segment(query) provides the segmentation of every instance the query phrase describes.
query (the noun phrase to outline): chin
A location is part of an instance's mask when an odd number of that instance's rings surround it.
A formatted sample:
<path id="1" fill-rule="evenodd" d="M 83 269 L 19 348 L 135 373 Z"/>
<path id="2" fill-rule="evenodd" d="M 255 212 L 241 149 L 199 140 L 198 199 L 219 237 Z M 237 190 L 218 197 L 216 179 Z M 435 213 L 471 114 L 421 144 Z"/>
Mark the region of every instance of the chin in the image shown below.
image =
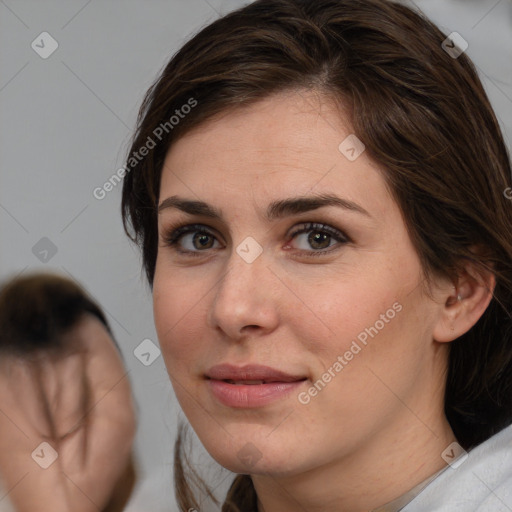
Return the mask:
<path id="1" fill-rule="evenodd" d="M 263 433 L 259 438 L 255 435 L 251 436 L 250 429 L 246 429 L 243 433 L 238 436 L 234 435 L 233 437 L 225 436 L 223 440 L 215 439 L 204 439 L 200 437 L 201 442 L 210 455 L 223 467 L 235 473 L 242 474 L 262 474 L 276 476 L 291 476 L 300 469 L 301 463 L 293 458 L 292 454 L 298 454 L 300 448 L 283 445 L 282 439 L 276 437 L 272 442 Z"/>

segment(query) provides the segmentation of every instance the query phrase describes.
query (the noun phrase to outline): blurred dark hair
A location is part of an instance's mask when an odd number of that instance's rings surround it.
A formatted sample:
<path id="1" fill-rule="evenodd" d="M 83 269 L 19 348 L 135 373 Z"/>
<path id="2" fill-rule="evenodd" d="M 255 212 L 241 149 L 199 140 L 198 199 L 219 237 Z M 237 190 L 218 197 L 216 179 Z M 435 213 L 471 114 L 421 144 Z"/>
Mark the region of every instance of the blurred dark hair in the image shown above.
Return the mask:
<path id="1" fill-rule="evenodd" d="M 347 111 L 353 132 L 366 145 L 366 154 L 379 165 L 399 207 L 427 278 L 437 275 L 456 279 L 467 261 L 494 273 L 497 282 L 491 303 L 476 326 L 451 344 L 445 400 L 445 413 L 460 444 L 469 450 L 512 422 L 512 204 L 504 196 L 504 190 L 511 185 L 511 163 L 500 127 L 474 65 L 465 53 L 454 59 L 441 46 L 447 36 L 422 14 L 402 4 L 384 0 L 258 0 L 211 23 L 189 40 L 173 57 L 147 93 L 141 107 L 130 153 L 137 152 L 163 123 L 192 98 L 198 104 L 167 132 L 145 158 L 131 165 L 123 184 L 122 212 L 125 231 L 142 250 L 143 264 L 150 286 L 153 281 L 158 244 L 157 207 L 164 158 L 174 142 L 194 128 L 218 115 L 252 104 L 277 92 L 315 90 L 335 101 Z M 253 510 L 254 496 L 249 476 L 237 476 L 223 511 Z M 175 480 L 181 511 L 198 505 L 186 484 L 181 461 L 182 435 L 177 438 Z"/>
<path id="2" fill-rule="evenodd" d="M 93 301 L 79 285 L 69 278 L 54 274 L 38 272 L 30 275 L 16 277 L 8 280 L 0 287 L 0 357 L 11 355 L 29 359 L 35 353 L 46 352 L 65 351 L 63 336 L 81 320 L 84 314 L 91 314 L 103 324 L 114 343 L 122 359 L 121 351 L 114 337 L 108 322 L 100 306 Z M 127 503 L 135 487 L 137 475 L 135 458 L 132 451 L 126 465 L 112 492 L 109 501 L 101 512 L 121 512 Z M 86 387 L 83 393 L 87 393 Z"/>
<path id="3" fill-rule="evenodd" d="M 105 327 L 119 350 L 108 322 L 102 310 L 86 293 L 80 286 L 70 279 L 59 275 L 47 273 L 35 273 L 30 275 L 13 278 L 4 283 L 0 290 L 0 352 L 7 352 L 22 355 L 41 349 L 43 350 L 61 348 L 62 336 L 76 324 L 86 312 L 96 317 Z"/>

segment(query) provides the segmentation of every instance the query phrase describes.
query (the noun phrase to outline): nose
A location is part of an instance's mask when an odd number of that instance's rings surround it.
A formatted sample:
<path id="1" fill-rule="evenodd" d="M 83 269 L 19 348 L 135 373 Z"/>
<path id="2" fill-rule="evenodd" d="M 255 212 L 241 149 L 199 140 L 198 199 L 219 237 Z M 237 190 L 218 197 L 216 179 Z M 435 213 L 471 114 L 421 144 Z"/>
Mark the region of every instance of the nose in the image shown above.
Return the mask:
<path id="1" fill-rule="evenodd" d="M 266 258 L 261 254 L 257 259 L 250 263 L 245 260 L 234 250 L 227 264 L 223 269 L 223 274 L 216 286 L 213 299 L 208 312 L 208 323 L 210 327 L 222 331 L 230 338 L 236 340 L 248 335 L 258 336 L 270 333 L 277 327 L 279 320 L 279 281 L 270 269 Z"/>

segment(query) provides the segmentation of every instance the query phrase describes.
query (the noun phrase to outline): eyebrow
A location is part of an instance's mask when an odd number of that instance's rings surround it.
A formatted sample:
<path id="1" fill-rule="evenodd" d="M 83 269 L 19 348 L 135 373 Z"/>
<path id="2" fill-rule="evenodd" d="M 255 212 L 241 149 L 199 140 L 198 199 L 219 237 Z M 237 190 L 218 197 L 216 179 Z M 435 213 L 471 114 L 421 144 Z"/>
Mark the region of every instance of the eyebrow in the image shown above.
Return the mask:
<path id="1" fill-rule="evenodd" d="M 311 211 L 322 207 L 335 206 L 367 216 L 371 218 L 371 216 L 363 207 L 352 201 L 344 199 L 332 194 L 321 194 L 310 196 L 303 196 L 273 201 L 268 205 L 266 215 L 267 220 L 270 221 L 292 215 Z M 178 196 L 171 196 L 162 201 L 158 207 L 158 213 L 169 208 L 174 208 L 191 215 L 195 215 L 204 216 L 209 218 L 221 220 L 223 216 L 221 211 L 203 201 L 185 199 Z"/>

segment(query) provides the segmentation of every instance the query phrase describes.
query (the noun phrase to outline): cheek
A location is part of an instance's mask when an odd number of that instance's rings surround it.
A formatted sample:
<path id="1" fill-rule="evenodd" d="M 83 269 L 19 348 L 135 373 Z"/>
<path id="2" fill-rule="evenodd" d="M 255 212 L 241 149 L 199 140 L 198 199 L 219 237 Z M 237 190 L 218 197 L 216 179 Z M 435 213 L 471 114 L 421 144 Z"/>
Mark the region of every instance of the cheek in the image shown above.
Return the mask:
<path id="1" fill-rule="evenodd" d="M 336 276 L 322 276 L 316 281 L 323 283 L 322 287 L 315 286 L 314 282 L 307 279 L 298 281 L 297 296 L 309 299 L 304 303 L 290 309 L 289 318 L 285 322 L 293 328 L 295 337 L 309 354 L 310 369 L 315 379 L 333 380 L 366 396 L 368 380 L 372 381 L 376 378 L 367 368 L 372 369 L 379 374 L 385 372 L 396 373 L 397 364 L 401 363 L 415 365 L 419 357 L 419 346 L 426 333 L 426 326 L 419 319 L 417 312 L 422 309 L 422 296 L 418 284 L 420 280 L 420 267 L 415 264 L 391 266 L 384 261 L 370 268 L 359 268 L 357 272 L 338 272 Z M 339 376 L 342 372 L 348 378 L 332 378 L 332 374 Z M 331 376 L 325 373 L 331 369 Z M 337 388 L 335 383 L 331 389 Z"/>
<path id="2" fill-rule="evenodd" d="M 387 330 L 390 323 L 396 321 L 397 312 L 392 305 L 400 301 L 400 290 L 389 278 L 382 280 L 377 272 L 362 270 L 360 272 L 349 274 L 340 272 L 316 277 L 315 281 L 323 283 L 321 287 L 315 285 L 314 281 L 306 279 L 297 280 L 296 293 L 302 300 L 294 302 L 294 307 L 288 309 L 290 315 L 288 324 L 296 327 L 295 333 L 311 351 L 331 350 L 337 352 L 348 350 L 352 342 L 361 332 L 363 340 L 365 329 L 373 326 L 377 321 L 379 330 Z M 384 314 L 384 320 L 379 316 Z"/>
<path id="3" fill-rule="evenodd" d="M 190 285 L 186 286 L 177 279 L 167 279 L 158 272 L 155 275 L 153 291 L 153 308 L 154 320 L 158 338 L 166 366 L 169 372 L 184 368 L 195 359 L 195 354 L 201 351 L 200 340 L 204 338 L 199 331 L 204 328 L 204 321 L 198 317 L 202 311 L 200 298 L 205 294 L 199 290 L 194 290 Z M 179 271 L 173 274 L 179 275 Z"/>

